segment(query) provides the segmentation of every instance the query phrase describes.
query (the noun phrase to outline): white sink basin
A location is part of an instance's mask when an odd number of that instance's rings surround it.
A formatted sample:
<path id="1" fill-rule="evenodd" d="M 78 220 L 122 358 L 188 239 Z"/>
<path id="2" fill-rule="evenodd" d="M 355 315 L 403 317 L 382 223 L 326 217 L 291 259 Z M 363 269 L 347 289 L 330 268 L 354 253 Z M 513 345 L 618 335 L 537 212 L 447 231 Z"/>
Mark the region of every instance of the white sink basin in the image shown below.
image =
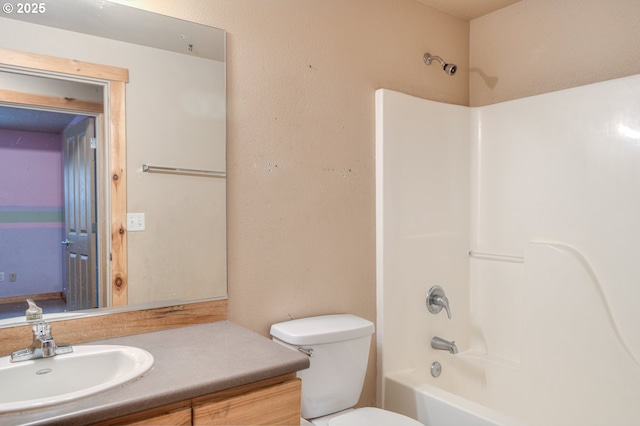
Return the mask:
<path id="1" fill-rule="evenodd" d="M 85 346 L 74 346 L 72 353 L 57 355 L 53 357 L 11 363 L 8 356 L 0 358 L 0 413 L 38 408 L 67 402 L 116 387 L 142 376 L 153 366 L 154 358 L 149 352 L 135 347 L 111 345 L 89 345 Z"/>

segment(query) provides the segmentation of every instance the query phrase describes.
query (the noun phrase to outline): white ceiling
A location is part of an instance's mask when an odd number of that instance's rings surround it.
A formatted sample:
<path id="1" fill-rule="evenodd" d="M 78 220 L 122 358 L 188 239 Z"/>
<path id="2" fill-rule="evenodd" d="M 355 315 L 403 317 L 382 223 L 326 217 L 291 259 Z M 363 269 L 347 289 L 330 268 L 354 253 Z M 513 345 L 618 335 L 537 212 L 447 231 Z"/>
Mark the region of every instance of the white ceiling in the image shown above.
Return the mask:
<path id="1" fill-rule="evenodd" d="M 447 13 L 467 20 L 471 20 L 484 15 L 518 2 L 519 0 L 417 0 L 420 2 L 431 6 L 437 9 Z"/>

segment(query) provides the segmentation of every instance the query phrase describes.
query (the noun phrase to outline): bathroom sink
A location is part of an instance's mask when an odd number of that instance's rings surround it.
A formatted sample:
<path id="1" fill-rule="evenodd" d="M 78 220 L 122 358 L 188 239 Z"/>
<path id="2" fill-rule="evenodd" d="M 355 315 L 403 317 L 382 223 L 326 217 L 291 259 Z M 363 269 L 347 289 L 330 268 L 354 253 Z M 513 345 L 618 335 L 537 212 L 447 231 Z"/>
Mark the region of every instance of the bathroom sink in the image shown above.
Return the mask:
<path id="1" fill-rule="evenodd" d="M 73 352 L 52 357 L 11 363 L 8 356 L 0 358 L 0 413 L 26 410 L 68 402 L 119 386 L 142 376 L 153 366 L 154 358 L 149 352 L 136 347 L 112 345 L 73 346 Z"/>

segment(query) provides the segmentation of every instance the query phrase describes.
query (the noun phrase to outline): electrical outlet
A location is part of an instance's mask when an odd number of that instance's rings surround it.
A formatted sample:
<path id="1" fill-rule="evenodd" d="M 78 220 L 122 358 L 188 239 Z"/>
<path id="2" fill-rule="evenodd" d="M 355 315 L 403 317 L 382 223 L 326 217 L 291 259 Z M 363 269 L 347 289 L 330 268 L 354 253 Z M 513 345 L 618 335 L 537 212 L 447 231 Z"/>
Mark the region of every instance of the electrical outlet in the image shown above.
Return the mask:
<path id="1" fill-rule="evenodd" d="M 143 231 L 146 229 L 145 218 L 145 213 L 127 213 L 127 231 Z"/>
<path id="2" fill-rule="evenodd" d="M 17 274 L 15 273 L 10 273 L 9 276 L 9 282 L 16 282 L 17 280 Z"/>
<path id="3" fill-rule="evenodd" d="M 0 272 L 0 282 L 3 282 L 5 279 L 4 272 Z"/>

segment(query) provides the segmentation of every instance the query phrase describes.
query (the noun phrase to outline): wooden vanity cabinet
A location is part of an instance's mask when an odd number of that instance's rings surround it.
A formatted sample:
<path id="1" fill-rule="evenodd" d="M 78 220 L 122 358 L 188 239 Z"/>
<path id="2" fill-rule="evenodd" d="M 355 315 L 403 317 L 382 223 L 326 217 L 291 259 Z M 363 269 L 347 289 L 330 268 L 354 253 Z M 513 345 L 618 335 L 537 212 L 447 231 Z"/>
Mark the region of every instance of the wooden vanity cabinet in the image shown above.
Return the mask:
<path id="1" fill-rule="evenodd" d="M 173 404 L 98 423 L 101 426 L 132 425 L 138 426 L 149 425 L 178 426 L 195 425 L 300 425 L 300 417 L 301 381 L 293 373 L 191 399 Z"/>
<path id="2" fill-rule="evenodd" d="M 300 407 L 301 383 L 300 379 L 295 378 L 274 385 L 228 395 L 223 392 L 218 395 L 207 396 L 200 399 L 192 405 L 194 426 L 206 425 L 300 425 Z"/>
<path id="3" fill-rule="evenodd" d="M 127 416 L 127 420 L 116 424 L 131 426 L 188 426 L 192 425 L 192 411 L 190 407 L 186 407 L 158 415 L 151 414 L 151 417 L 145 417 L 150 414 L 143 414 L 140 416 L 136 415 L 132 415 L 132 417 Z M 136 417 L 139 420 L 135 420 Z"/>

